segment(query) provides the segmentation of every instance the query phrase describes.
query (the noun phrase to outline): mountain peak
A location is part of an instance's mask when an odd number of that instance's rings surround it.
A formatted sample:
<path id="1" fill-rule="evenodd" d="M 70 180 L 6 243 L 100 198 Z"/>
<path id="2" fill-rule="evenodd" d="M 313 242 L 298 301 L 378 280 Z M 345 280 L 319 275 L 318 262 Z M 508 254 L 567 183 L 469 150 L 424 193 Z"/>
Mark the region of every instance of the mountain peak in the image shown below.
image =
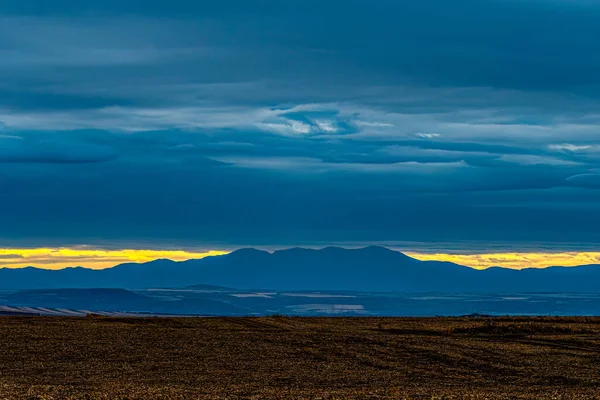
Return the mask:
<path id="1" fill-rule="evenodd" d="M 393 250 L 383 246 L 372 245 L 361 248 L 357 250 L 359 250 L 376 253 L 387 253 L 387 254 L 391 253 L 395 253 L 395 254 L 399 253 L 404 255 L 404 254 L 398 251 Z"/>
<path id="2" fill-rule="evenodd" d="M 262 256 L 271 254 L 268 251 L 250 247 L 247 248 L 242 248 L 234 251 L 228 254 L 227 256 L 232 257 L 243 257 Z"/>
<path id="3" fill-rule="evenodd" d="M 356 249 L 351 249 L 354 251 L 359 252 L 364 255 L 369 257 L 388 258 L 386 257 L 402 258 L 406 260 L 417 261 L 417 260 L 399 251 L 395 250 L 382 246 L 372 245 Z"/>
<path id="4" fill-rule="evenodd" d="M 293 248 L 288 248 L 275 251 L 274 254 L 275 254 L 282 255 L 280 254 L 292 255 L 308 253 L 312 253 L 320 250 L 310 248 L 298 247 L 291 247 Z"/>

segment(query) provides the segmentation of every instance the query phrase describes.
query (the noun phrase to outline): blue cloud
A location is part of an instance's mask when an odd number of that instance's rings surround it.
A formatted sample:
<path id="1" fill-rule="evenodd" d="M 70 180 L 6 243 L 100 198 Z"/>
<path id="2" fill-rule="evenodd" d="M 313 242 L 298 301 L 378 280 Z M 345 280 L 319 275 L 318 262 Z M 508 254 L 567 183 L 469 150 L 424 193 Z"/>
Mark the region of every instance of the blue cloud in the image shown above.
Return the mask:
<path id="1" fill-rule="evenodd" d="M 531 242 L 550 242 L 570 248 L 598 244 L 600 145 L 598 108 L 600 104 L 600 41 L 600 6 L 597 2 L 466 0 L 455 1 L 281 0 L 169 1 L 120 1 L 88 2 L 57 0 L 48 4 L 36 1 L 4 2 L 0 7 L 0 217 L 3 227 L 0 238 L 29 244 L 41 240 L 62 243 L 137 240 L 223 246 L 397 240 L 451 242 L 489 241 L 528 247 Z"/>
<path id="2" fill-rule="evenodd" d="M 61 141 L 54 139 L 44 139 L 30 140 L 25 137 L 11 136 L 0 136 L 0 163 L 16 163 L 69 164 L 92 163 L 108 161 L 116 159 L 119 155 L 108 147 L 100 146 L 89 144 L 65 141 Z"/>

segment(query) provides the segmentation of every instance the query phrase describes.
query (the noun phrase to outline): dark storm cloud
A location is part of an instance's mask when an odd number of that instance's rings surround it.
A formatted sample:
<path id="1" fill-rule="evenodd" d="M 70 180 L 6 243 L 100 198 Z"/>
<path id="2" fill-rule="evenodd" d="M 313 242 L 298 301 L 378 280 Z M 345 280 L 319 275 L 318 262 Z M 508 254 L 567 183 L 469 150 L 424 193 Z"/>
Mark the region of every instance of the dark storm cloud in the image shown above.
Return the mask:
<path id="1" fill-rule="evenodd" d="M 600 55 L 600 3 L 592 1 L 426 0 L 420 2 L 349 0 L 157 1 L 26 1 L 0 3 L 0 207 L 1 237 L 26 243 L 77 243 L 145 240 L 166 243 L 231 245 L 361 241 L 477 241 L 525 243 L 580 243 L 583 249 L 598 243 L 600 154 Z"/>

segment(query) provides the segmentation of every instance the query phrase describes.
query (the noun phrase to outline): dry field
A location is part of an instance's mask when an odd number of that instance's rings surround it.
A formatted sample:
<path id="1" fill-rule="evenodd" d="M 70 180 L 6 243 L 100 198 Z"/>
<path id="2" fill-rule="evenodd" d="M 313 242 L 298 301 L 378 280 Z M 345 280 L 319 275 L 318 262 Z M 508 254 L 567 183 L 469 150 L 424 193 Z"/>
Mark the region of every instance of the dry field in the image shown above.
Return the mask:
<path id="1" fill-rule="evenodd" d="M 391 398 L 440 399 L 569 399 L 600 398 L 600 318 L 513 318 L 482 320 L 453 318 L 425 319 L 365 318 L 199 318 L 181 319 L 0 317 L 0 399 L 199 399 L 294 398 L 317 399 Z"/>

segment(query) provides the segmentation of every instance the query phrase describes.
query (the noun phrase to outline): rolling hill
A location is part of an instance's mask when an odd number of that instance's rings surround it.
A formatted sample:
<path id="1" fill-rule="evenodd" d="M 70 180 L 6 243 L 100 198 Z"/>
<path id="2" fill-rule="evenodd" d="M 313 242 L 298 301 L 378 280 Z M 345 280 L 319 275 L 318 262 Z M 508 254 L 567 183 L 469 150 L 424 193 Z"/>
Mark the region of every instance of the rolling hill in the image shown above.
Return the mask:
<path id="1" fill-rule="evenodd" d="M 476 293 L 497 292 L 597 292 L 600 287 L 600 265 L 573 267 L 554 267 L 543 269 L 528 269 L 520 271 L 496 268 L 481 271 L 448 262 L 420 261 L 383 247 L 373 246 L 359 249 L 348 249 L 330 247 L 318 250 L 298 248 L 270 252 L 253 249 L 242 249 L 226 255 L 181 262 L 158 260 L 142 264 L 124 264 L 103 270 L 92 270 L 79 267 L 53 271 L 35 268 L 13 269 L 0 269 L 0 290 L 74 288 L 119 288 L 134 289 L 176 287 L 186 287 L 197 284 L 246 289 L 369 291 L 378 292 L 471 292 Z"/>

